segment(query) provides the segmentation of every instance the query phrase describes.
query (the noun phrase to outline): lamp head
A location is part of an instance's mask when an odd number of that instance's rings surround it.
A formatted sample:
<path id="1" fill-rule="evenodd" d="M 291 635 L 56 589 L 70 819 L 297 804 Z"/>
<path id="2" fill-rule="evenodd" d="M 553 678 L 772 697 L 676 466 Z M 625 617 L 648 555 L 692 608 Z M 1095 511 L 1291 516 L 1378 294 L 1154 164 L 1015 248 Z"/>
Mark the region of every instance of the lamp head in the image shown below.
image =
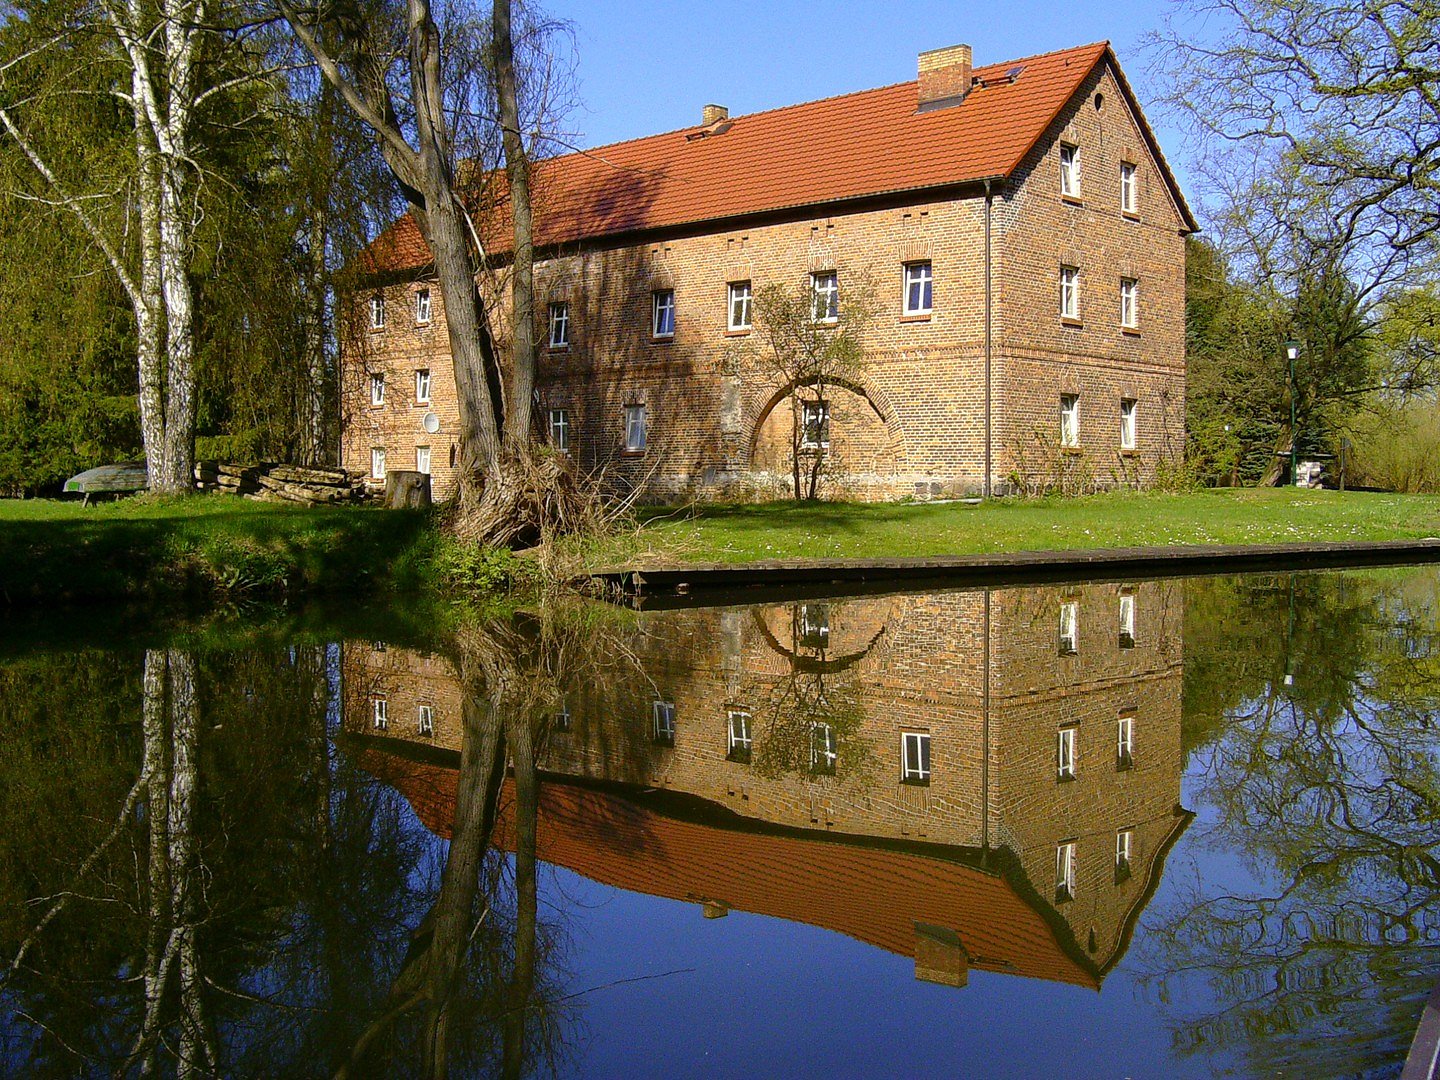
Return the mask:
<path id="1" fill-rule="evenodd" d="M 1284 346 L 1287 358 L 1291 361 L 1297 360 L 1301 347 L 1301 343 L 1297 340 L 1292 339 L 1285 341 Z"/>

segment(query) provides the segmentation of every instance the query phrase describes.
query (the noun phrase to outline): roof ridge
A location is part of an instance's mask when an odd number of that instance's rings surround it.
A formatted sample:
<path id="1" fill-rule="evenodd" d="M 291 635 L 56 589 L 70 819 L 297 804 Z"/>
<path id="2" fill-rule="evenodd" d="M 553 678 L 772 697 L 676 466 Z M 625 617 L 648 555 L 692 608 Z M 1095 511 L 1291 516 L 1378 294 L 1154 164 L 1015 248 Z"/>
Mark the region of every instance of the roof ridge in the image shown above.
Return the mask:
<path id="1" fill-rule="evenodd" d="M 730 120 L 757 118 L 848 98 L 877 93 L 915 84 L 918 79 L 907 79 L 872 87 L 842 92 L 756 111 L 736 114 Z M 545 162 L 555 162 L 571 156 L 597 155 L 603 151 L 636 143 L 690 132 L 705 126 L 704 124 L 692 124 L 672 129 L 633 137 L 591 147 L 573 149 L 551 158 L 541 159 Z M 973 71 L 1005 68 L 1066 53 L 1076 53 L 1100 47 L 1110 48 L 1108 39 L 976 66 Z"/>

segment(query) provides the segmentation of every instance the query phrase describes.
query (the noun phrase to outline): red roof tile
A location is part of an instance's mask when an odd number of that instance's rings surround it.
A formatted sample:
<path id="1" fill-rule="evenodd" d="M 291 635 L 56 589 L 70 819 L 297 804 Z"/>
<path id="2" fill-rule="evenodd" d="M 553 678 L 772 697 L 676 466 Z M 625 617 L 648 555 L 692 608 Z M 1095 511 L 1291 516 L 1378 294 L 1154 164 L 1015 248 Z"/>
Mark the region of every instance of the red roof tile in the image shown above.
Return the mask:
<path id="1" fill-rule="evenodd" d="M 644 894 L 691 902 L 720 901 L 731 908 L 826 928 L 903 956 L 915 955 L 917 922 L 955 931 L 970 957 L 971 967 L 1098 988 L 1099 980 L 1061 947 L 1048 923 L 1001 877 L 967 865 L 914 853 L 835 841 L 734 830 L 666 817 L 613 793 L 546 781 L 542 784 L 537 857 L 601 883 Z M 458 771 L 368 750 L 360 755 L 360 764 L 408 798 L 424 825 L 441 837 L 451 836 Z M 495 841 L 513 851 L 513 782 L 506 779 Z"/>
<path id="2" fill-rule="evenodd" d="M 691 139 L 700 128 L 689 128 L 548 159 L 534 166 L 538 246 L 545 247 L 604 237 L 1011 176 L 1097 65 L 1112 54 L 1104 42 L 975 69 L 981 83 L 958 105 L 919 113 L 915 81 L 733 118 L 724 133 Z M 400 271 L 429 265 L 429 252 L 408 214 L 380 236 L 369 250 L 372 269 Z M 491 251 L 509 250 L 508 215 L 494 213 L 484 239 Z M 1013 69 L 1022 69 L 1014 82 L 1005 77 Z M 1175 189 L 1183 218 L 1189 217 Z"/>

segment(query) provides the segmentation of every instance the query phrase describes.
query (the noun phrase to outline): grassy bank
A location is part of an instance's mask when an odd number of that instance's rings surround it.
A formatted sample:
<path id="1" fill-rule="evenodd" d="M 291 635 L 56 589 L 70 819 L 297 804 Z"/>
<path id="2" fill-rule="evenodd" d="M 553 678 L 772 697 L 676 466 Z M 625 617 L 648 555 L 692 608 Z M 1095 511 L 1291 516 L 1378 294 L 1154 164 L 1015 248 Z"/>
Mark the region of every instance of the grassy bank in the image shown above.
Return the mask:
<path id="1" fill-rule="evenodd" d="M 70 501 L 0 500 L 0 603 L 124 601 L 182 598 L 205 600 L 343 592 L 414 584 L 424 580 L 434 544 L 429 515 L 352 507 L 306 507 L 250 501 L 226 496 L 200 496 L 175 500 L 134 498 L 87 508 Z"/>
<path id="2" fill-rule="evenodd" d="M 1172 494 L 1120 492 L 1074 499 L 998 500 L 985 504 L 899 504 L 779 503 L 652 512 L 638 533 L 600 548 L 590 556 L 591 565 L 656 565 L 690 562 L 742 563 L 768 559 L 917 557 L 998 552 L 1184 544 L 1240 544 L 1401 539 L 1440 536 L 1440 496 L 1276 489 L 1233 489 Z"/>

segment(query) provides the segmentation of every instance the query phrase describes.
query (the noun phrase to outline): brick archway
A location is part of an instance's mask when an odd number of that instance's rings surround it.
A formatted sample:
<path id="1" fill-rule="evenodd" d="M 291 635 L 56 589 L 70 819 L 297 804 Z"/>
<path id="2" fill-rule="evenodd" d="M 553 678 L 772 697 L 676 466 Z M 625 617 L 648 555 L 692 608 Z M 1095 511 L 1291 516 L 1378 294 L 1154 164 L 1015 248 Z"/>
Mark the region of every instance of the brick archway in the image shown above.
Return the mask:
<path id="1" fill-rule="evenodd" d="M 904 434 L 897 411 L 888 395 L 868 379 L 854 380 L 836 379 L 828 381 L 831 388 L 845 391 L 862 401 L 883 426 L 886 434 L 885 449 L 897 470 L 903 467 L 905 460 Z M 755 467 L 757 446 L 766 423 L 776 408 L 798 390 L 811 384 L 797 379 L 778 389 L 770 389 L 766 396 L 748 395 L 742 407 L 746 434 L 744 467 Z"/>

